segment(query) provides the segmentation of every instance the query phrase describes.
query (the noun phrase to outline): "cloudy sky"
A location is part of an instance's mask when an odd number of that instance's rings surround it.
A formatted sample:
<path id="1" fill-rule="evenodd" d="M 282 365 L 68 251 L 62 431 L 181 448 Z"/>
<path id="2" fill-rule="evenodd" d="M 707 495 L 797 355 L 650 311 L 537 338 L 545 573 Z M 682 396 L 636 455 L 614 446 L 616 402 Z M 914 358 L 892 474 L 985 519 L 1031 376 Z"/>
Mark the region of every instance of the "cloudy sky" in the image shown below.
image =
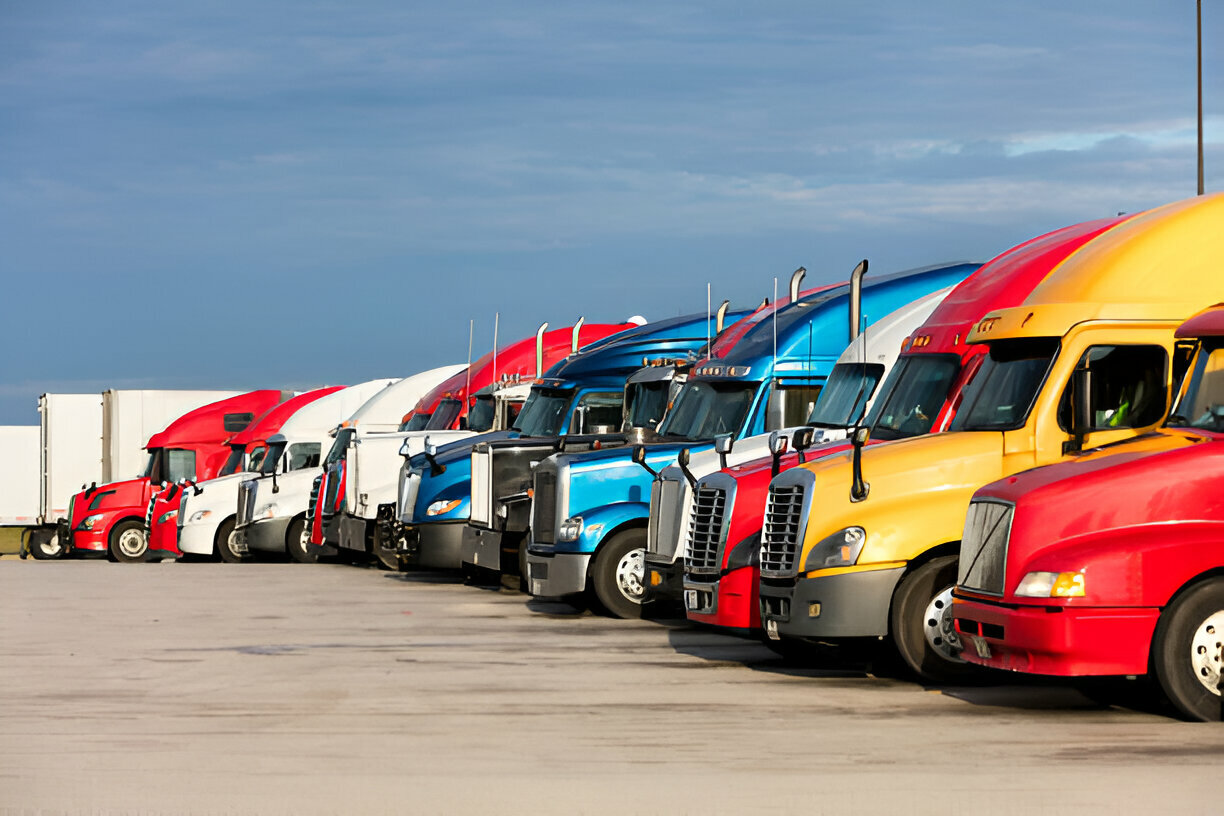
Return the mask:
<path id="1" fill-rule="evenodd" d="M 876 273 L 959 259 L 986 259 L 1020 241 L 1065 224 L 1163 203 L 1195 193 L 1194 1 L 956 2 L 553 2 L 66 2 L 0 3 L 0 268 L 5 308 L 0 323 L 0 424 L 34 424 L 39 393 L 125 387 L 300 387 L 403 374 L 465 359 L 469 319 L 475 319 L 478 350 L 491 344 L 494 311 L 501 311 L 504 341 L 531 333 L 537 324 L 666 316 L 705 309 L 705 284 L 740 306 L 755 303 L 796 266 L 807 266 L 810 282 L 840 280 L 864 256 Z M 1224 190 L 1224 8 L 1207 8 L 1204 21 L 1207 189 Z"/>

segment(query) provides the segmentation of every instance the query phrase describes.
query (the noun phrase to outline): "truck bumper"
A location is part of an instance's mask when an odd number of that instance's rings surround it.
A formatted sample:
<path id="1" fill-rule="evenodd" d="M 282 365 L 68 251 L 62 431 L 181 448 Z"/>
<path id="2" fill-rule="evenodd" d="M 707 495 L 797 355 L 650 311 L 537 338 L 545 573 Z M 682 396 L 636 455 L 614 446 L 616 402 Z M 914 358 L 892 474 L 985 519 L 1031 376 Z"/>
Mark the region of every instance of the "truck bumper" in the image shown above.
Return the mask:
<path id="1" fill-rule="evenodd" d="M 586 553 L 537 553 L 529 551 L 527 557 L 529 594 L 538 597 L 553 598 L 582 593 L 586 588 L 588 569 L 592 554 Z"/>
<path id="2" fill-rule="evenodd" d="M 177 527 L 169 523 L 158 525 L 149 531 L 149 553 L 160 553 L 163 557 L 168 556 L 176 557 L 182 555 L 181 549 L 178 545 Z"/>
<path id="3" fill-rule="evenodd" d="M 105 529 L 83 530 L 72 531 L 69 539 L 70 543 L 69 552 L 79 550 L 90 552 L 106 552 L 108 548 L 109 524 Z"/>
<path id="4" fill-rule="evenodd" d="M 459 569 L 461 565 L 460 555 L 464 528 L 468 526 L 465 520 L 456 522 L 439 522 L 415 525 L 404 525 L 402 536 L 397 541 L 397 554 L 401 570 L 422 568 L 437 569 Z"/>
<path id="5" fill-rule="evenodd" d="M 330 527 L 334 527 L 337 531 L 338 544 L 341 549 L 352 550 L 365 553 L 369 551 L 367 540 L 368 536 L 368 528 L 374 521 L 345 514 L 334 516 L 329 523 L 325 521 L 324 534 L 325 543 L 331 543 L 328 533 Z"/>
<path id="6" fill-rule="evenodd" d="M 744 567 L 729 572 L 713 582 L 702 582 L 686 578 L 684 582 L 686 615 L 689 620 L 716 626 L 740 630 L 752 630 L 761 628 L 758 588 L 759 572 L 755 567 Z"/>
<path id="7" fill-rule="evenodd" d="M 1147 673 L 1150 645 L 1160 610 L 1153 608 L 1080 608 L 1045 606 L 1008 606 L 956 597 L 953 604 L 953 617 L 964 642 L 962 657 L 969 662 L 998 669 L 1057 676 L 1138 675 Z"/>
<path id="8" fill-rule="evenodd" d="M 644 578 L 645 592 L 644 604 L 681 604 L 683 597 L 683 560 L 679 558 L 675 560 L 668 560 L 648 552 L 645 557 L 645 574 Z"/>
<path id="9" fill-rule="evenodd" d="M 248 525 L 242 531 L 247 548 L 253 550 L 283 553 L 286 552 L 286 533 L 290 520 L 289 518 L 273 518 L 256 522 Z"/>
<path id="10" fill-rule="evenodd" d="M 463 532 L 461 544 L 460 559 L 462 563 L 476 566 L 486 570 L 501 571 L 501 548 L 503 536 L 501 532 L 467 525 Z"/>
<path id="11" fill-rule="evenodd" d="M 778 586 L 759 583 L 760 621 L 768 632 L 794 638 L 841 638 L 887 635 L 889 611 L 894 590 L 904 572 L 904 566 L 884 569 L 841 573 L 810 578 L 799 578 L 793 586 Z"/>
<path id="12" fill-rule="evenodd" d="M 215 537 L 217 529 L 215 525 L 196 523 L 194 524 L 186 524 L 178 530 L 178 548 L 184 553 L 200 555 L 209 555 L 213 553 Z"/>

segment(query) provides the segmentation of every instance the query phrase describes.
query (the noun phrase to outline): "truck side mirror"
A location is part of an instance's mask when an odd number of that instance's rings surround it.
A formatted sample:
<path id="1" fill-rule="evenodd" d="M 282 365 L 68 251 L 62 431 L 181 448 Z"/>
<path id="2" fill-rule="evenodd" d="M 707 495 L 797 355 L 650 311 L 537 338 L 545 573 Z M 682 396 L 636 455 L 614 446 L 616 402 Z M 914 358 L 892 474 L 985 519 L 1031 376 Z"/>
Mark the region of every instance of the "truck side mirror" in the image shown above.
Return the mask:
<path id="1" fill-rule="evenodd" d="M 1071 403 L 1070 432 L 1073 438 L 1063 443 L 1062 448 L 1064 455 L 1082 450 L 1085 437 L 1092 430 L 1093 424 L 1092 417 L 1091 394 L 1092 381 L 1090 368 L 1084 366 L 1072 372 L 1070 384 L 1070 397 Z"/>
<path id="2" fill-rule="evenodd" d="M 720 468 L 727 469 L 727 455 L 732 451 L 733 445 L 733 437 L 729 434 L 723 434 L 715 437 L 714 442 L 715 449 L 719 456 L 720 460 Z"/>
<path id="3" fill-rule="evenodd" d="M 658 477 L 658 472 L 652 469 L 646 462 L 646 456 L 645 447 L 639 444 L 632 447 L 631 457 L 632 461 L 640 466 L 654 477 Z"/>
<path id="4" fill-rule="evenodd" d="M 775 430 L 770 435 L 768 441 L 768 446 L 772 456 L 771 474 L 771 478 L 778 475 L 780 468 L 780 459 L 787 451 L 789 442 L 786 436 Z"/>
<path id="5" fill-rule="evenodd" d="M 870 485 L 863 480 L 862 473 L 862 449 L 869 440 L 870 428 L 865 426 L 859 426 L 854 431 L 852 437 L 852 471 L 851 502 L 859 502 L 865 500 L 869 493 Z"/>
<path id="6" fill-rule="evenodd" d="M 679 453 L 677 457 L 677 464 L 691 488 L 695 489 L 696 485 L 696 480 L 694 476 L 688 468 L 691 458 L 691 453 L 688 448 L 684 448 Z"/>
<path id="7" fill-rule="evenodd" d="M 792 437 L 791 444 L 794 449 L 798 452 L 800 465 L 805 462 L 804 452 L 811 447 L 814 437 L 815 429 L 809 426 L 796 430 Z"/>

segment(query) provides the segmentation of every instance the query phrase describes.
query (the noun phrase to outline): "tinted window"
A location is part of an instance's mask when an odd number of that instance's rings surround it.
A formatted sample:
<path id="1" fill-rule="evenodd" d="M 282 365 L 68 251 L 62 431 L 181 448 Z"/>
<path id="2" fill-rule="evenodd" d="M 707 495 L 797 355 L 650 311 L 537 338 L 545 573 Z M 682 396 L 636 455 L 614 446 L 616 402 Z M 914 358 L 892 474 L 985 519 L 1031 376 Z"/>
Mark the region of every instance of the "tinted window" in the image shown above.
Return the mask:
<path id="1" fill-rule="evenodd" d="M 457 399 L 444 399 L 439 402 L 425 427 L 426 430 L 450 430 L 459 417 L 463 404 Z"/>
<path id="2" fill-rule="evenodd" d="M 1089 430 L 1141 427 L 1157 423 L 1164 415 L 1167 399 L 1165 381 L 1168 357 L 1163 346 L 1092 346 L 1082 355 L 1076 366 L 1077 371 L 1087 370 L 1089 377 L 1089 415 L 1092 424 Z M 1069 433 L 1072 426 L 1073 398 L 1072 389 L 1068 383 L 1061 397 L 1058 414 L 1059 427 Z"/>
<path id="3" fill-rule="evenodd" d="M 871 430 L 872 439 L 892 440 L 912 437 L 929 433 L 935 420 L 947 399 L 952 385 L 960 370 L 960 358 L 953 355 L 924 354 L 901 357 L 882 387 L 882 391 L 865 423 Z"/>
<path id="4" fill-rule="evenodd" d="M 418 412 L 411 415 L 407 421 L 400 423 L 399 431 L 416 431 L 425 430 L 430 420 L 431 414 Z"/>
<path id="5" fill-rule="evenodd" d="M 223 416 L 223 427 L 226 432 L 231 433 L 235 433 L 243 430 L 254 420 L 254 413 L 228 413 Z"/>
<path id="6" fill-rule="evenodd" d="M 965 400 L 951 426 L 953 431 L 997 431 L 1015 429 L 1024 424 L 1047 373 L 1056 356 L 1059 346 L 1058 338 L 1034 338 L 993 342 L 986 359 L 965 392 Z"/>
<path id="7" fill-rule="evenodd" d="M 628 402 L 628 422 L 630 427 L 654 429 L 662 420 L 667 410 L 671 383 L 668 379 L 630 384 L 626 389 Z"/>
<path id="8" fill-rule="evenodd" d="M 236 473 L 241 469 L 244 455 L 244 449 L 240 446 L 232 446 L 231 451 L 226 461 L 218 473 L 218 476 L 224 476 Z"/>
<path id="9" fill-rule="evenodd" d="M 311 442 L 309 443 L 294 443 L 289 446 L 287 470 L 292 471 L 301 469 L 319 467 L 321 457 L 321 444 Z"/>
<path id="10" fill-rule="evenodd" d="M 195 452 L 191 450 L 173 449 L 165 449 L 164 454 L 164 480 L 173 483 L 181 479 L 195 479 Z"/>
<path id="11" fill-rule="evenodd" d="M 512 427 L 526 436 L 554 436 L 559 435 L 573 397 L 573 390 L 538 389 L 533 388 L 525 404 Z"/>
<path id="12" fill-rule="evenodd" d="M 469 411 L 468 420 L 468 429 L 478 433 L 492 430 L 496 413 L 495 399 L 490 395 L 480 395 L 475 399 L 475 403 Z"/>
<path id="13" fill-rule="evenodd" d="M 1193 367 L 1182 394 L 1170 420 L 1170 425 L 1186 425 L 1212 431 L 1224 431 L 1224 344 L 1217 339 L 1205 343 L 1193 361 Z"/>
<path id="14" fill-rule="evenodd" d="M 573 413 L 568 433 L 583 434 L 606 432 L 619 430 L 622 424 L 623 404 L 623 392 L 593 392 L 582 395 Z"/>
<path id="15" fill-rule="evenodd" d="M 689 380 L 682 389 L 671 412 L 659 430 L 663 436 L 688 441 L 708 441 L 719 435 L 728 433 L 738 435 L 747 416 L 760 383 L 754 382 L 718 382 L 699 380 Z"/>
<path id="16" fill-rule="evenodd" d="M 828 428 L 844 428 L 854 425 L 861 417 L 865 406 L 871 397 L 884 372 L 884 366 L 879 364 L 838 364 L 834 368 L 823 388 L 813 410 L 807 418 L 807 424 Z"/>

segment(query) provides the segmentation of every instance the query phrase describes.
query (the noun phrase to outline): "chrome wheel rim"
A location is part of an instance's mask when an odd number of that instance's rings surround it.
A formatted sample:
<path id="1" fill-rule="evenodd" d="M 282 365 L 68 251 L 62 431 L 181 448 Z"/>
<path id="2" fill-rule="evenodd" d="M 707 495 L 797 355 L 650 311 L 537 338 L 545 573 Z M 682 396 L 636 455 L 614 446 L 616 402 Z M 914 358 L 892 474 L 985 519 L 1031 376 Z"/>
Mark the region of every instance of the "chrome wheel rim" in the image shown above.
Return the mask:
<path id="1" fill-rule="evenodd" d="M 641 603 L 644 593 L 644 548 L 637 548 L 623 555 L 617 565 L 615 575 L 617 588 L 626 599 L 636 603 Z"/>
<path id="2" fill-rule="evenodd" d="M 59 536 L 54 534 L 50 539 L 42 540 L 36 545 L 44 555 L 55 557 L 61 554 L 63 548 L 59 540 Z"/>
<path id="3" fill-rule="evenodd" d="M 963 663 L 961 656 L 962 644 L 959 634 L 955 630 L 952 612 L 952 595 L 953 587 L 949 586 L 933 598 L 926 608 L 924 619 L 924 634 L 927 642 L 934 651 L 946 660 L 956 663 Z"/>
<path id="4" fill-rule="evenodd" d="M 1224 609 L 1212 614 L 1197 627 L 1192 638 L 1191 647 L 1191 663 L 1196 678 L 1213 695 L 1220 696 L 1221 662 L 1224 652 Z"/>
<path id="5" fill-rule="evenodd" d="M 144 531 L 139 529 L 128 529 L 121 533 L 117 542 L 118 548 L 125 556 L 133 558 L 139 557 L 144 554 L 148 546 L 148 540 Z"/>

